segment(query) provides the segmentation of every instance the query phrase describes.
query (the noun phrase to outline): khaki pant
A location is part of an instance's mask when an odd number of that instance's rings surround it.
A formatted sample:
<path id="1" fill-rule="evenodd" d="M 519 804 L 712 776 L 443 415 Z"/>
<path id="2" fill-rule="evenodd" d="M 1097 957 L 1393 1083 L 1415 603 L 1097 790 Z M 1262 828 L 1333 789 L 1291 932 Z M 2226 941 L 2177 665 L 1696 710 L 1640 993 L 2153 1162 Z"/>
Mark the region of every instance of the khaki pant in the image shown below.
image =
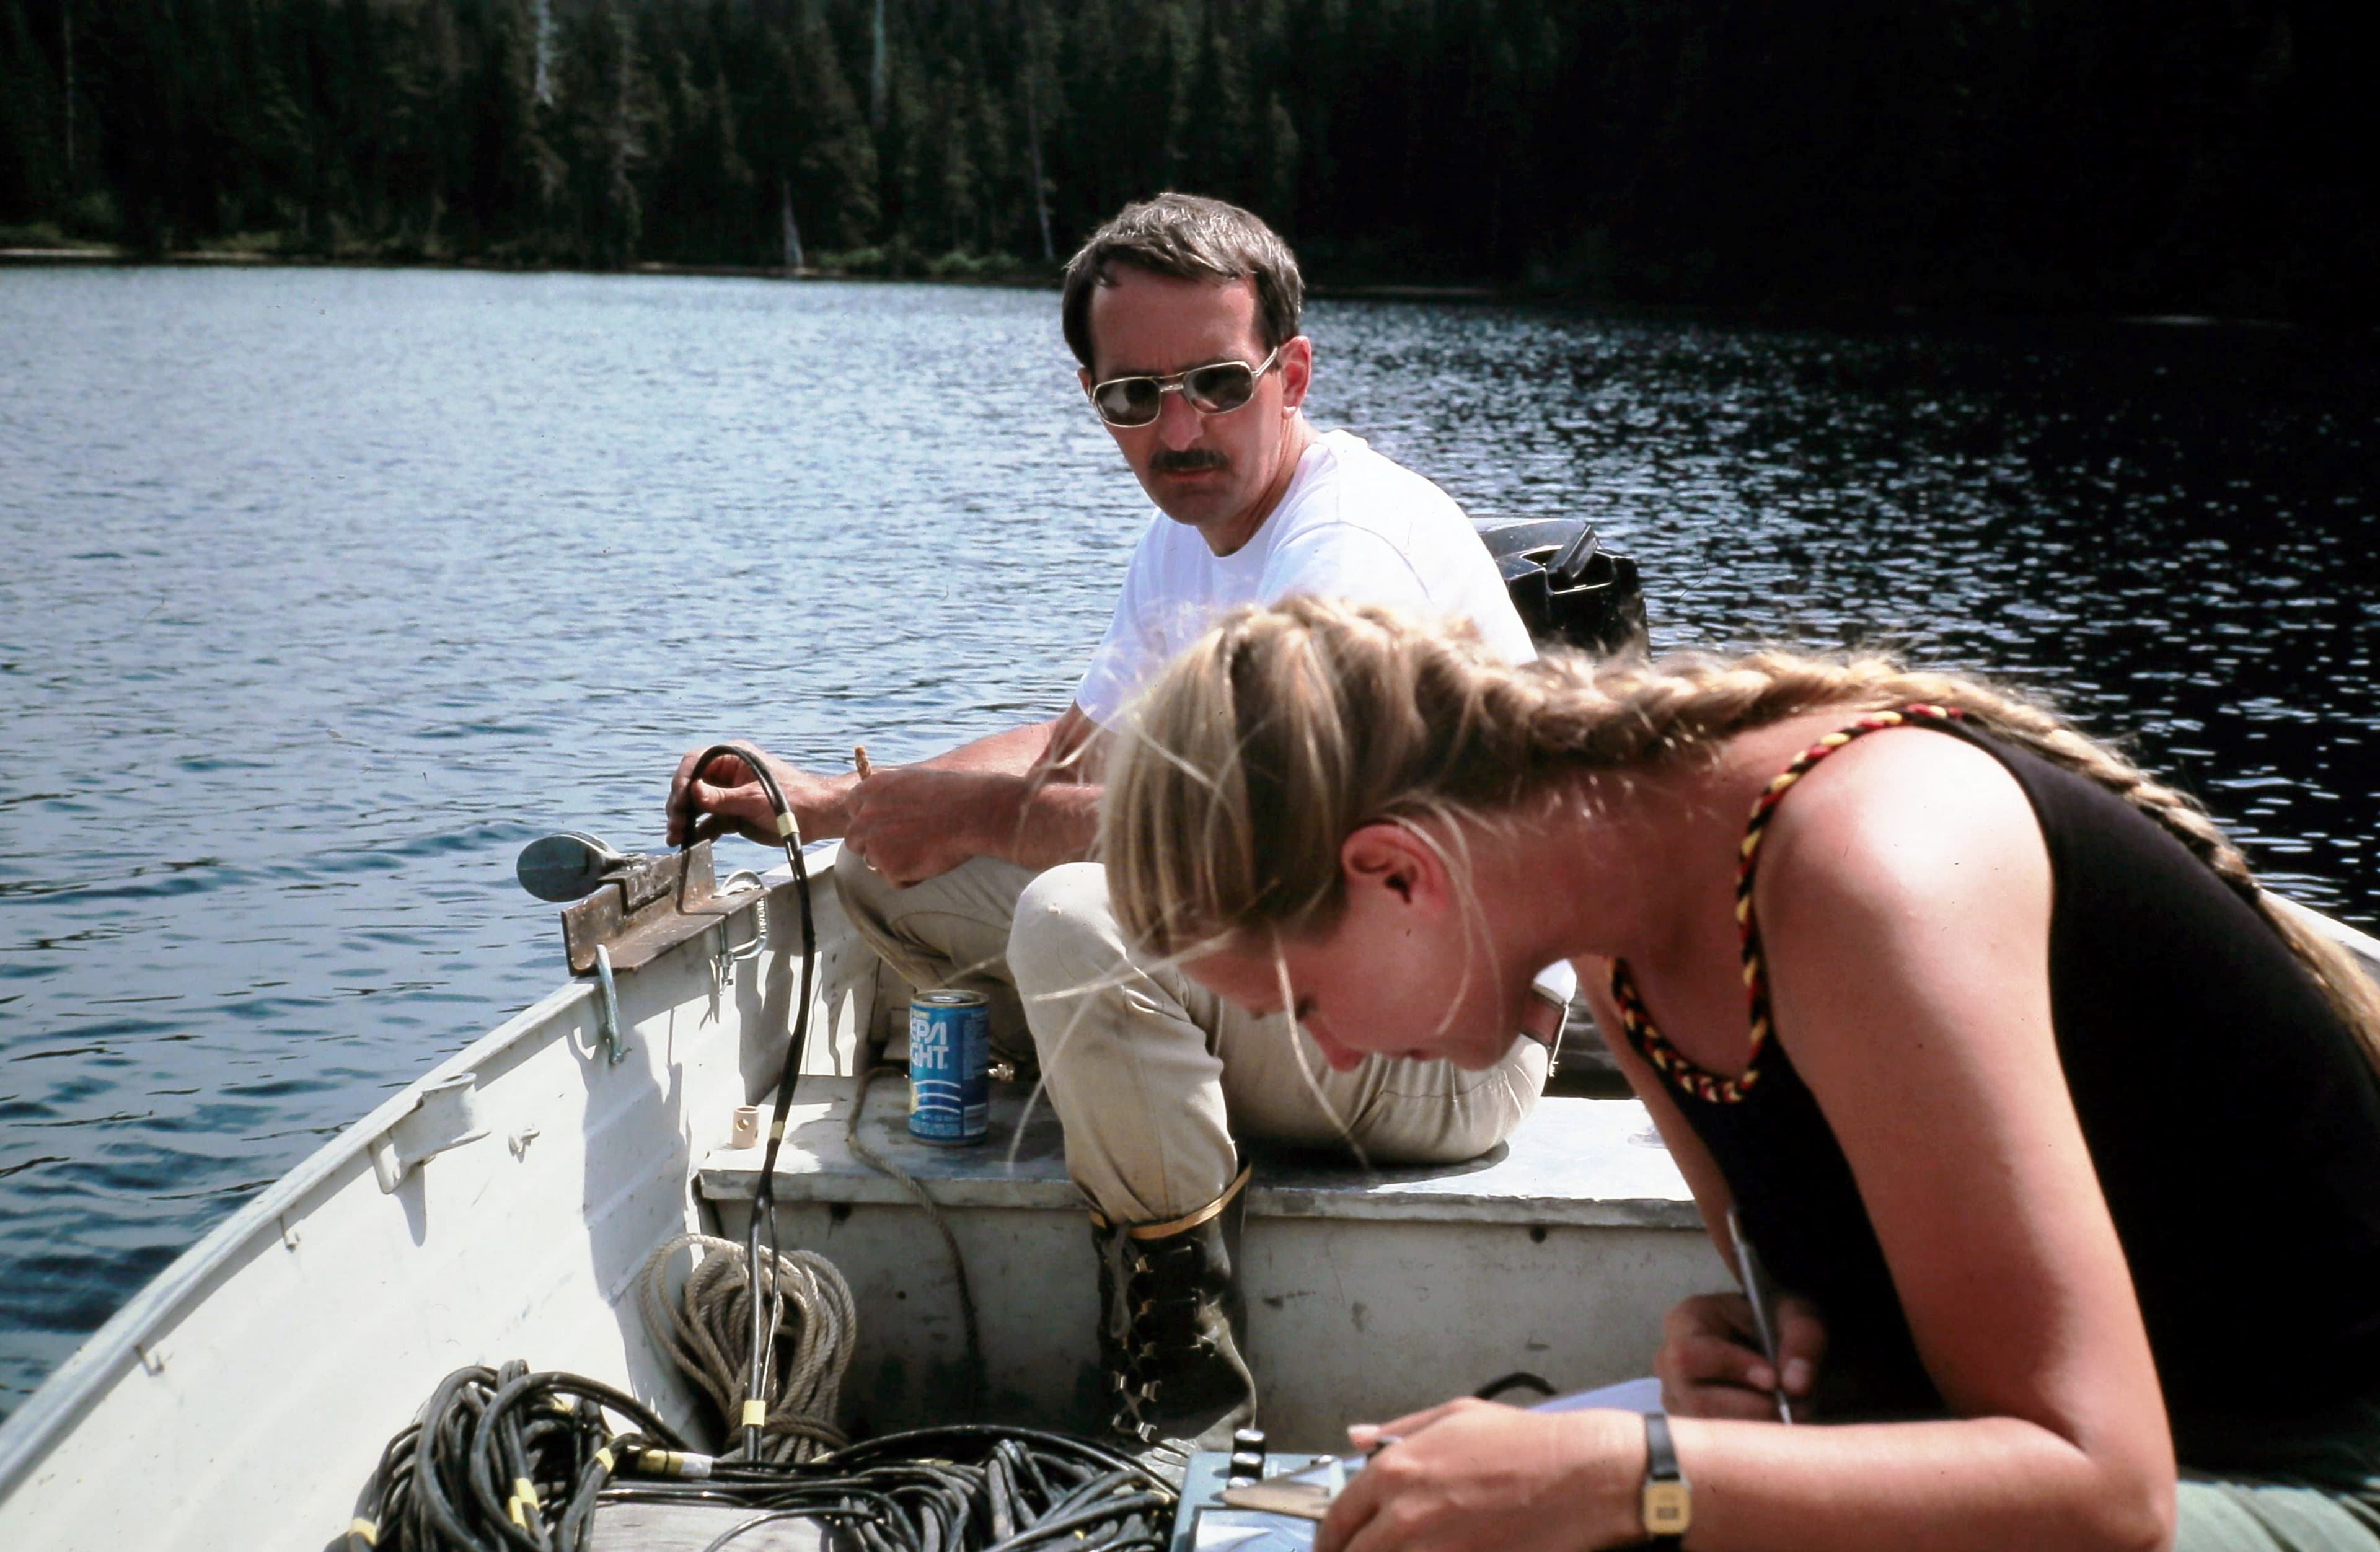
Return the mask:
<path id="1" fill-rule="evenodd" d="M 1474 1158 L 1496 1145 L 1528 1113 L 1547 1076 L 1545 1048 L 1518 1035 L 1501 1063 L 1472 1073 L 1445 1062 L 1370 1057 L 1350 1073 L 1332 1073 L 1314 1044 L 1283 1017 L 1254 1017 L 1215 997 L 1174 967 L 1140 964 L 1127 949 L 1111 909 L 1103 867 L 1074 863 L 1039 873 L 982 856 L 908 889 L 895 889 L 845 851 L 835 867 L 840 895 L 858 930 L 915 986 L 978 989 L 990 995 L 994 1047 L 1022 1056 L 1028 1041 L 1064 1134 L 1069 1174 L 1095 1206 L 1114 1221 L 1146 1224 L 1186 1215 L 1218 1198 L 1239 1170 L 1234 1134 L 1316 1145 L 1349 1145 L 1375 1164 L 1446 1163 Z"/>

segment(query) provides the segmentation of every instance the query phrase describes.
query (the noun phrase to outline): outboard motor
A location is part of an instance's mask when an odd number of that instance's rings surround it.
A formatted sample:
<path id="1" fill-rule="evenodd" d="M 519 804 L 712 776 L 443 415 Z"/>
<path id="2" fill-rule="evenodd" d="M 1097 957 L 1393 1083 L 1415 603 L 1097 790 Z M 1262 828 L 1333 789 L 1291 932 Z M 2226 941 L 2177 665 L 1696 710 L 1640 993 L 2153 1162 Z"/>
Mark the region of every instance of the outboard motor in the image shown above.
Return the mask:
<path id="1" fill-rule="evenodd" d="M 1636 562 L 1601 548 L 1593 525 L 1578 517 L 1475 517 L 1472 522 L 1498 565 L 1517 612 L 1533 637 L 1606 655 L 1646 646 L 1647 626 Z"/>

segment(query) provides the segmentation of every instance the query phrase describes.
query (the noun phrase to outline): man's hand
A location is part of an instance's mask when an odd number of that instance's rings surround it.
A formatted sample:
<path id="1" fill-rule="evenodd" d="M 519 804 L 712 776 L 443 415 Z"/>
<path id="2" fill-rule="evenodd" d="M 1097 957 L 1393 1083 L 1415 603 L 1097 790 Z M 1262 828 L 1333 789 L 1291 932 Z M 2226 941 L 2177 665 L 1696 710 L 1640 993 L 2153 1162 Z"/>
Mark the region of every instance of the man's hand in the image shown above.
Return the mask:
<path id="1" fill-rule="evenodd" d="M 745 759 L 730 755 L 718 755 L 700 770 L 696 769 L 703 751 L 696 748 L 683 758 L 674 775 L 667 802 L 667 841 L 674 845 L 731 832 L 771 846 L 781 843 L 775 816 L 766 793 Z M 844 831 L 844 795 L 852 780 L 815 777 L 756 749 L 793 809 L 805 841 L 825 838 Z"/>
<path id="2" fill-rule="evenodd" d="M 1381 1425 L 1352 1427 L 1348 1436 L 1358 1449 L 1369 1448 L 1384 1435 L 1394 1439 L 1353 1476 L 1317 1530 L 1314 1552 L 1395 1552 L 1405 1547 L 1440 1552 L 1574 1552 L 1638 1540 L 1635 1490 L 1644 1457 L 1640 1422 L 1632 1414 L 1595 1411 L 1545 1415 L 1466 1399 Z"/>
<path id="3" fill-rule="evenodd" d="M 1740 1294 L 1700 1294 L 1681 1302 L 1666 1316 L 1663 1342 L 1653 1365 L 1662 1383 L 1665 1410 L 1680 1415 L 1774 1422 L 1778 1416 L 1773 1392 L 1781 1386 L 1789 1399 L 1799 1404 L 1809 1397 L 1827 1347 L 1827 1333 L 1815 1305 L 1798 1296 L 1785 1295 L 1773 1307 L 1779 1364 L 1773 1368 L 1760 1352 L 1749 1302 Z"/>
<path id="4" fill-rule="evenodd" d="M 942 874 L 978 855 L 1001 855 L 1014 841 L 1027 787 L 1027 779 L 1013 775 L 912 766 L 878 770 L 849 793 L 845 847 L 889 881 L 902 888 Z"/>

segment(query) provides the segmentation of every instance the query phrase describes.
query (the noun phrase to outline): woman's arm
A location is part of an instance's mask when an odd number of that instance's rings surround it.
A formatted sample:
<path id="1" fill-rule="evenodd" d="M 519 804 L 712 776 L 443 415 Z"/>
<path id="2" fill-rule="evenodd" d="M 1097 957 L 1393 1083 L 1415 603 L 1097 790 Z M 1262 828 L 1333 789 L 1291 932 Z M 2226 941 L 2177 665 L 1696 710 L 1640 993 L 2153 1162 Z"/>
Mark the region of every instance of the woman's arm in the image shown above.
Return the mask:
<path id="1" fill-rule="evenodd" d="M 1694 1503 L 1693 1548 L 2159 1547 L 2171 1538 L 2174 1469 L 2160 1392 L 2124 1260 L 2065 1086 L 2050 1023 L 2046 962 L 2051 878 L 2038 827 L 2021 791 L 1991 757 L 1952 739 L 1915 734 L 1874 736 L 1841 751 L 1801 784 L 1767 839 L 1757 903 L 1767 945 L 1778 1037 L 1827 1115 L 1858 1182 L 1925 1364 L 1956 1421 L 1803 1428 L 1689 1417 L 1672 1425 Z M 1486 1407 L 1456 1407 L 1390 1425 L 1408 1436 L 1356 1477 L 1317 1551 L 1376 1552 L 1425 1544 L 1511 1552 L 1533 1539 L 1504 1510 L 1541 1487 L 1582 1525 L 1609 1530 L 1628 1520 L 1644 1449 L 1629 1423 L 1564 1423 Z"/>
<path id="2" fill-rule="evenodd" d="M 2047 971 L 2052 879 L 2038 822 L 2022 790 L 1995 758 L 1961 741 L 1915 731 L 1873 736 L 1839 751 L 1801 782 L 1768 836 L 1757 897 L 1778 1035 L 1828 1121 L 1857 1181 L 1922 1360 L 1957 1423 L 1883 1432 L 1885 1455 L 1864 1464 L 1885 1499 L 1918 1514 L 1944 1510 L 1976 1545 L 2156 1546 L 2169 1534 L 2174 1469 L 2163 1401 L 2129 1272 L 2065 1084 L 2052 1025 Z M 1733 1501 L 1764 1512 L 1780 1507 L 1750 1484 Z"/>

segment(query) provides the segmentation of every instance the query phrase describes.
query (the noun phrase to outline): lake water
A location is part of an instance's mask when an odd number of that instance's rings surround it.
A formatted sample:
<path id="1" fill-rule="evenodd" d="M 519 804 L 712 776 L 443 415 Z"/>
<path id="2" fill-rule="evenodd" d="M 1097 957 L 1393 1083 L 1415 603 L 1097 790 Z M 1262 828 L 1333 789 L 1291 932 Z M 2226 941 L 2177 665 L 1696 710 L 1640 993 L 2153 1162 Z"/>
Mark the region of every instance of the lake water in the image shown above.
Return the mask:
<path id="1" fill-rule="evenodd" d="M 364 271 L 0 270 L 0 1306 L 1 1413 L 166 1262 L 323 1139 L 564 976 L 553 917 L 511 882 L 517 846 L 554 827 L 656 848 L 666 774 L 688 744 L 735 734 L 825 767 L 859 741 L 894 760 L 1064 706 L 1147 509 L 1076 392 L 1049 293 L 861 285 Z M 2280 888 L 2368 927 L 2380 915 L 2379 565 L 2380 378 L 2367 343 L 2199 328 L 1789 330 L 1483 306 L 1327 301 L 1314 306 L 1317 419 L 1358 430 L 1482 512 L 1583 512 L 1642 564 L 1660 642 L 1871 641 L 2062 692 L 2068 708 L 2205 796 Z"/>

